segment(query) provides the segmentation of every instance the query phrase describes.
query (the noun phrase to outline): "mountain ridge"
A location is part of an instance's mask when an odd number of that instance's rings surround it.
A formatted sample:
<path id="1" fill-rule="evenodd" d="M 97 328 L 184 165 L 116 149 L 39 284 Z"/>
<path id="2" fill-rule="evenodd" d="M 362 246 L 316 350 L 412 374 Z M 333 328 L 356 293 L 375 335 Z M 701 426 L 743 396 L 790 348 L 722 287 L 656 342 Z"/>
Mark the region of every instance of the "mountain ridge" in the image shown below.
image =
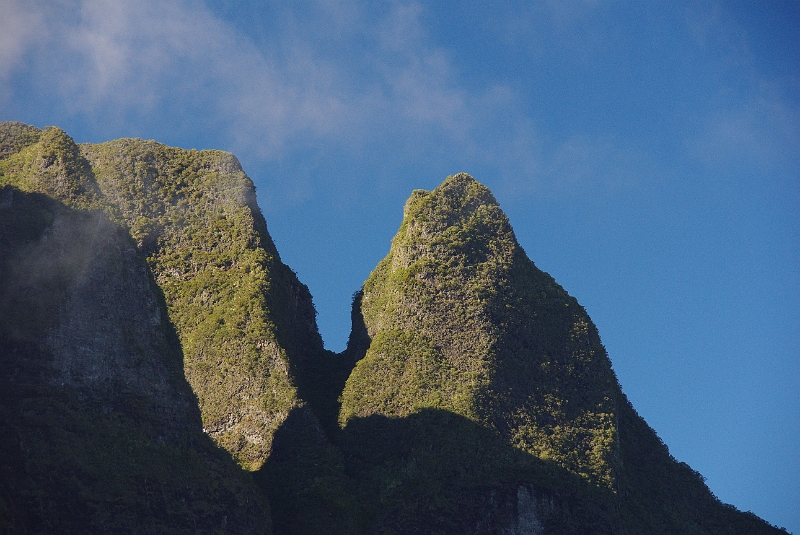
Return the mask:
<path id="1" fill-rule="evenodd" d="M 119 229 L 113 251 L 129 251 L 106 262 L 137 267 L 161 305 L 135 304 L 103 329 L 113 333 L 124 320 L 143 328 L 159 309 L 172 350 L 139 344 L 150 334 L 127 335 L 120 347 L 140 348 L 151 365 L 181 356 L 183 366 L 168 380 L 188 392 L 190 418 L 180 420 L 202 452 L 211 439 L 226 451 L 207 467 L 229 475 L 217 480 L 239 503 L 228 516 L 213 506 L 194 518 L 216 519 L 211 531 L 295 533 L 781 533 L 760 519 L 719 503 L 695 471 L 674 459 L 653 430 L 638 416 L 620 387 L 593 322 L 576 300 L 527 258 L 491 191 L 464 173 L 451 176 L 431 192 L 416 189 L 404 206 L 404 219 L 388 253 L 353 298 L 351 339 L 341 355 L 323 349 L 309 290 L 281 260 L 256 202 L 254 186 L 234 156 L 220 151 L 187 151 L 136 139 L 77 145 L 61 129 L 0 124 L 0 215 L 6 215 L 0 260 L 17 262 L 19 242 L 39 244 L 29 262 L 48 262 L 53 250 L 68 251 L 75 238 L 62 238 L 59 248 L 48 242 L 59 235 L 52 214 L 66 210 L 91 228 Z M 68 356 L 96 331 L 76 313 L 49 314 L 54 304 L 64 302 L 57 292 L 27 308 L 37 312 L 22 324 L 4 307 L 3 338 L 25 362 L 40 354 L 31 340 L 60 340 L 45 351 L 74 363 L 75 381 L 104 368 L 110 381 L 125 378 L 128 390 L 163 401 L 164 393 L 145 394 L 166 372 L 141 372 L 156 382 L 139 385 L 129 357 L 117 359 L 104 342 L 90 359 Z M 37 526 L 33 509 L 15 510 L 20 490 L 0 486 L 0 532 L 23 533 L 19 526 Z M 110 290 L 86 297 L 81 305 L 90 315 L 121 303 L 121 274 L 99 270 Z M 102 426 L 104 417 L 92 408 L 102 397 L 97 388 L 71 402 L 87 434 L 94 418 Z M 0 405 L 9 427 L 27 432 L 26 423 L 7 416 L 24 395 L 12 389 Z M 154 513 L 128 502 L 126 516 L 145 525 Z M 183 505 L 159 520 L 179 533 Z M 1 446 L 16 459 L 35 461 L 41 454 L 18 452 L 10 441 Z M 5 468 L 36 495 L 35 481 L 8 464 Z M 102 532 L 101 512 L 83 514 L 95 531 Z M 38 209 L 9 211 L 18 197 Z M 268 506 L 252 505 L 267 496 L 272 524 L 263 519 Z M 78 284 L 57 279 L 39 289 Z M 134 498 L 141 486 L 119 491 Z M 40 517 L 57 526 L 58 515 Z M 23 336 L 27 327 L 45 335 Z M 138 413 L 150 426 L 159 420 Z M 73 264 L 86 261 L 79 249 Z M 77 454 L 64 447 L 63 460 Z"/>

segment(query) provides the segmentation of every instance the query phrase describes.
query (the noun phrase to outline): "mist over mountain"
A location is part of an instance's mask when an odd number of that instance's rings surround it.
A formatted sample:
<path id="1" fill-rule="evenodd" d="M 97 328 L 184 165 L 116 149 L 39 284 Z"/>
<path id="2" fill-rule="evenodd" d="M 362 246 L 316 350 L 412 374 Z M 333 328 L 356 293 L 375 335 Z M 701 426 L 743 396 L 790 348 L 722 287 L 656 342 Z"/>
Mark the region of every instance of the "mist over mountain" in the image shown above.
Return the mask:
<path id="1" fill-rule="evenodd" d="M 70 138 L 57 129 L 49 129 L 18 143 L 29 147 L 0 162 L 3 185 L 0 193 L 0 474 L 0 531 L 7 533 L 211 533 L 221 526 L 234 533 L 261 533 L 270 528 L 269 508 L 250 478 L 203 431 L 197 397 L 185 378 L 183 353 L 161 291 L 128 230 L 114 221 L 115 210 L 104 201 L 90 166 Z"/>
<path id="2" fill-rule="evenodd" d="M 485 534 L 638 533 L 737 534 L 782 533 L 757 517 L 720 502 L 706 486 L 701 475 L 677 460 L 624 396 L 594 324 L 580 304 L 527 257 L 491 191 L 465 173 L 453 175 L 432 191 L 415 190 L 405 205 L 403 221 L 388 253 L 353 298 L 351 341 L 341 355 L 323 349 L 309 290 L 280 258 L 255 199 L 255 188 L 233 155 L 218 151 L 188 151 L 134 138 L 79 146 L 61 129 L 0 124 L 0 450 L 0 533 L 464 533 Z"/>

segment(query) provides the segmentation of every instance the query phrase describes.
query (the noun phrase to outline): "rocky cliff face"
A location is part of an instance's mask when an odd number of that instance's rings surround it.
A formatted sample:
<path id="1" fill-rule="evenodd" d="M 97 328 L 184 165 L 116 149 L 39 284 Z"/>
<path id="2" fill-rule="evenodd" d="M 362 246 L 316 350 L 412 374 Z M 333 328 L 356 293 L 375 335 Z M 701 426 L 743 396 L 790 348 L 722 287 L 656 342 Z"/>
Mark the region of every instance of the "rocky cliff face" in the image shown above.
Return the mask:
<path id="1" fill-rule="evenodd" d="M 9 477 L 1 495 L 10 532 L 201 532 L 218 530 L 257 534 L 270 530 L 266 501 L 253 483 L 204 433 L 197 397 L 185 378 L 186 359 L 161 289 L 147 261 L 147 247 L 158 246 L 140 229 L 149 228 L 145 219 L 129 225 L 127 206 L 102 191 L 93 167 L 69 137 L 55 127 L 41 131 L 16 124 L 2 125 L 3 159 L 0 163 L 0 183 L 4 184 L 1 213 L 0 239 L 3 276 L 0 309 L 2 321 L 3 408 L 5 471 Z M 244 401 L 240 412 L 232 411 L 224 416 L 232 421 L 249 409 Z M 248 375 L 236 385 L 247 394 L 244 386 L 259 379 Z M 158 210 L 141 191 L 138 204 Z M 229 197 L 247 206 L 236 187 Z M 254 433 L 254 442 L 268 442 Z"/>
<path id="2" fill-rule="evenodd" d="M 124 139 L 98 145 L 77 146 L 64 132 L 54 127 L 40 131 L 14 123 L 5 125 L 1 141 L 7 156 L 2 165 L 4 182 L 25 191 L 43 193 L 74 208 L 102 210 L 117 224 L 126 227 L 163 293 L 184 354 L 184 372 L 198 400 L 205 431 L 246 469 L 258 469 L 269 454 L 273 434 L 290 412 L 308 399 L 314 364 L 327 356 L 317 331 L 315 313 L 308 290 L 282 262 L 267 231 L 266 224 L 256 204 L 253 185 L 232 155 L 218 151 L 189 151 L 167 147 L 151 141 Z"/>
<path id="3" fill-rule="evenodd" d="M 232 155 L 217 151 L 187 151 L 133 138 L 80 147 L 58 128 L 41 130 L 17 123 L 0 123 L 0 439 L 0 533 L 185 533 L 370 534 L 442 533 L 483 534 L 779 533 L 760 519 L 719 503 L 692 469 L 676 461 L 623 395 L 594 325 L 579 303 L 526 257 L 491 192 L 467 174 L 455 175 L 431 192 L 415 191 L 406 204 L 404 221 L 388 253 L 353 299 L 353 332 L 347 350 L 339 356 L 323 350 L 308 290 L 281 261 L 255 202 L 254 187 Z"/>
<path id="4" fill-rule="evenodd" d="M 181 354 L 156 287 L 148 270 L 125 231 L 112 223 L 102 212 L 82 212 L 68 209 L 36 195 L 23 193 L 6 186 L 0 199 L 4 222 L 4 290 L 2 308 L 4 330 L 12 340 L 35 345 L 50 358 L 38 363 L 46 385 L 90 393 L 95 398 L 114 399 L 121 392 L 134 392 L 149 402 L 165 436 L 182 431 L 196 422 L 195 398 L 183 379 Z M 23 230 L 17 225 L 31 222 L 31 212 L 39 216 L 37 228 L 30 224 Z M 22 243 L 18 238 L 24 231 L 29 238 Z"/>
<path id="5" fill-rule="evenodd" d="M 617 438 L 615 397 L 616 380 L 596 330 L 581 306 L 548 275 L 537 269 L 518 245 L 508 221 L 490 192 L 467 174 L 452 176 L 432 192 L 416 191 L 406 204 L 404 220 L 388 254 L 365 283 L 361 309 L 372 344 L 351 375 L 343 394 L 342 422 L 354 415 L 384 414 L 402 417 L 423 407 L 447 409 L 494 429 L 511 444 L 544 459 L 551 460 L 597 484 L 614 488 Z"/>
<path id="6" fill-rule="evenodd" d="M 5 186 L 0 191 L 0 428 L 0 531 L 11 533 L 211 533 L 224 524 L 237 533 L 262 533 L 270 528 L 268 508 L 254 486 L 202 431 L 196 400 L 183 376 L 181 351 L 159 291 L 129 235 L 100 212 L 75 211 L 50 198 Z"/>
<path id="7" fill-rule="evenodd" d="M 297 391 L 305 386 L 302 370 L 323 352 L 309 292 L 289 268 L 282 263 L 256 204 L 254 186 L 232 155 L 218 151 L 189 151 L 166 147 L 154 142 L 125 139 L 97 145 L 85 145 L 80 148 L 90 163 L 104 198 L 115 207 L 144 255 L 164 295 L 183 348 L 186 376 L 199 401 L 205 431 L 220 445 L 232 453 L 243 467 L 256 470 L 269 455 L 273 434 L 292 409 L 303 403 Z"/>

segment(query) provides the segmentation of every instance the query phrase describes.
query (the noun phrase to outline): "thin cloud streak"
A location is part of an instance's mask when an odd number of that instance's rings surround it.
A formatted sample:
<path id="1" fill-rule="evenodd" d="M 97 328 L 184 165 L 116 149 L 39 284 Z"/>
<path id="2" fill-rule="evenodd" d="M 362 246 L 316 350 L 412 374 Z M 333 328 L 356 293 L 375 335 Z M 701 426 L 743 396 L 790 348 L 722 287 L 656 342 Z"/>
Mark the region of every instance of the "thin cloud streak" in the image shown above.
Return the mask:
<path id="1" fill-rule="evenodd" d="M 512 88 L 499 84 L 484 88 L 465 87 L 446 50 L 431 43 L 422 22 L 426 14 L 422 3 L 394 2 L 382 13 L 374 16 L 353 3 L 315 2 L 303 21 L 295 20 L 297 14 L 282 12 L 288 29 L 278 30 L 276 50 L 260 47 L 197 0 L 123 2 L 118 0 L 68 0 L 55 4 L 41 2 L 11 11 L 17 25 L 38 20 L 38 42 L 25 31 L 3 39 L 3 50 L 12 58 L 35 55 L 30 63 L 6 59 L 2 65 L 10 75 L 21 70 L 39 86 L 46 86 L 72 116 L 116 118 L 134 115 L 149 117 L 166 114 L 184 118 L 180 127 L 191 129 L 219 125 L 231 151 L 263 161 L 285 158 L 298 146 L 306 150 L 319 144 L 349 153 L 371 150 L 375 143 L 388 142 L 404 155 L 444 151 L 460 170 L 495 168 L 508 191 L 563 193 L 581 189 L 581 183 L 596 187 L 609 172 L 600 168 L 611 158 L 615 166 L 630 160 L 620 156 L 626 149 L 611 146 L 609 139 L 595 142 L 584 136 L 567 141 L 549 157 L 543 156 L 545 141 L 523 109 L 522 97 Z M 329 53 L 325 48 L 350 45 L 359 39 L 368 46 L 351 46 L 354 55 Z M 353 73 L 352 64 L 366 65 L 367 73 Z M 574 153 L 570 162 L 565 159 L 571 146 Z M 589 147 L 602 142 L 603 151 Z"/>
<path id="2" fill-rule="evenodd" d="M 591 134 L 575 131 L 562 140 L 548 140 L 539 130 L 519 89 L 500 83 L 483 87 L 468 87 L 446 48 L 435 45 L 425 29 L 426 6 L 419 2 L 392 2 L 374 13 L 360 3 L 319 0 L 303 7 L 303 12 L 284 6 L 275 9 L 279 19 L 270 23 L 274 48 L 249 39 L 233 23 L 222 20 L 200 0 L 144 0 L 135 3 L 118 0 L 63 0 L 59 2 L 8 0 L 0 30 L 0 108 L 14 109 L 11 82 L 21 77 L 60 104 L 63 113 L 113 125 L 133 116 L 146 124 L 168 115 L 175 130 L 214 130 L 215 141 L 246 159 L 265 162 L 289 158 L 295 151 L 336 151 L 356 157 L 359 153 L 397 151 L 399 160 L 415 153 L 423 162 L 444 154 L 459 170 L 490 169 L 502 176 L 498 181 L 509 191 L 568 193 L 590 189 L 623 187 L 653 168 L 644 149 L 613 135 Z M 797 110 L 764 90 L 746 107 L 720 106 L 705 117 L 696 118 L 698 126 L 685 143 L 685 155 L 718 167 L 722 158 L 749 155 L 768 166 L 788 159 L 787 153 L 798 145 Z M 711 7 L 711 18 L 706 11 L 688 14 L 686 21 L 700 47 L 728 51 L 727 68 L 753 71 L 742 32 Z M 603 9 L 605 2 L 577 0 L 557 10 L 552 3 L 541 8 L 556 10 L 550 17 L 560 20 Z M 526 24 L 514 34 L 521 43 L 538 42 L 536 25 Z"/>
<path id="3" fill-rule="evenodd" d="M 696 136 L 687 141 L 687 152 L 707 167 L 725 172 L 733 168 L 759 174 L 790 172 L 797 169 L 800 159 L 800 110 L 794 109 L 781 99 L 771 96 L 768 91 L 764 91 L 747 102 L 718 111 L 706 118 Z"/>
<path id="4" fill-rule="evenodd" d="M 436 139 L 464 152 L 487 143 L 480 130 L 496 121 L 493 117 L 518 115 L 502 109 L 515 103 L 507 88 L 495 87 L 482 92 L 463 88 L 444 50 L 430 45 L 420 20 L 424 10 L 416 3 L 394 3 L 376 24 L 365 14 L 335 17 L 338 32 L 373 43 L 360 58 L 335 59 L 325 56 L 324 43 L 283 34 L 282 52 L 262 50 L 196 0 L 124 2 L 112 0 L 73 0 L 55 4 L 39 2 L 22 9 L 17 3 L 4 24 L 31 27 L 27 20 L 39 21 L 36 42 L 30 32 L 6 33 L 3 42 L 5 79 L 22 73 L 43 91 L 51 91 L 72 116 L 83 116 L 169 113 L 213 117 L 214 121 L 225 125 L 233 150 L 242 150 L 264 159 L 281 158 L 289 145 L 317 141 L 337 145 L 347 151 L 370 143 L 372 138 L 399 135 L 418 148 Z M 358 80 L 345 62 L 359 61 L 369 66 L 368 76 Z M 499 152 L 508 152 L 502 145 L 517 146 L 521 141 L 500 137 L 491 142 Z M 322 16 L 337 12 L 331 2 L 316 4 Z M 356 7 L 347 3 L 343 12 L 352 15 Z M 26 54 L 35 56 L 34 61 L 21 63 Z M 509 125 L 508 132 L 522 129 Z"/>
<path id="5" fill-rule="evenodd" d="M 29 3 L 19 0 L 7 0 L 2 9 L 3 15 L 0 19 L 0 83 L 0 101 L 9 98 L 8 82 L 12 74 L 31 52 L 31 48 L 35 47 L 39 38 L 45 31 L 45 25 L 41 15 Z"/>

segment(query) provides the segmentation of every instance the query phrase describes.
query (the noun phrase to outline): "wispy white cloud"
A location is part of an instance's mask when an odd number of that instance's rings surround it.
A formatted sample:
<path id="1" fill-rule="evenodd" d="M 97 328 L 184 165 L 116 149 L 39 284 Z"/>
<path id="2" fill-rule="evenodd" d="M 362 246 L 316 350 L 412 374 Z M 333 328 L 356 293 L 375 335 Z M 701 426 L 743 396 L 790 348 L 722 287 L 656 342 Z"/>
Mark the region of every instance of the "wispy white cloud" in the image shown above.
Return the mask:
<path id="1" fill-rule="evenodd" d="M 68 0 L 59 3 L 35 2 L 22 8 L 12 3 L 13 22 L 3 16 L 4 25 L 19 26 L 27 30 L 2 34 L 3 60 L 0 66 L 7 82 L 14 75 L 28 76 L 33 84 L 61 101 L 72 114 L 81 115 L 140 113 L 164 113 L 164 106 L 182 112 L 202 110 L 209 115 L 231 114 L 226 120 L 232 129 L 245 126 L 249 133 L 256 131 L 265 135 L 259 141 L 266 153 L 278 150 L 287 139 L 301 132 L 320 134 L 330 132 L 337 120 L 342 121 L 342 102 L 330 88 L 331 68 L 300 47 L 291 51 L 283 64 L 238 34 L 232 26 L 217 18 L 200 1 L 186 0 L 129 2 L 116 0 Z"/>
<path id="2" fill-rule="evenodd" d="M 528 140 L 523 144 L 513 147 L 504 155 L 515 167 L 508 167 L 498 193 L 502 196 L 511 199 L 532 195 L 565 199 L 586 198 L 599 195 L 620 195 L 645 186 L 648 182 L 662 178 L 663 172 L 656 169 L 651 156 L 637 146 L 611 136 L 593 136 L 578 134 L 555 144 L 534 137 L 530 134 L 514 136 L 515 140 Z M 536 157 L 527 160 L 519 153 L 533 151 Z M 528 162 L 528 167 L 522 167 L 519 162 Z"/>
<path id="3" fill-rule="evenodd" d="M 686 140 L 687 154 L 711 169 L 725 174 L 734 169 L 765 175 L 791 169 L 795 171 L 800 163 L 800 109 L 794 101 L 785 96 L 793 82 L 764 74 L 761 70 L 746 31 L 717 2 L 708 2 L 687 12 L 687 25 L 699 48 L 717 58 L 712 75 L 718 80 L 718 93 L 713 106 L 704 114 L 696 118 L 696 125 Z"/>
<path id="4" fill-rule="evenodd" d="M 689 154 L 707 166 L 722 171 L 728 171 L 734 168 L 762 174 L 797 168 L 800 163 L 800 110 L 792 107 L 784 100 L 773 95 L 767 90 L 763 90 L 758 94 L 754 95 L 751 100 L 718 110 L 705 118 L 697 134 L 688 140 L 687 147 Z"/>
<path id="5" fill-rule="evenodd" d="M 411 153 L 445 154 L 462 170 L 491 167 L 509 191 L 563 192 L 625 187 L 652 169 L 642 148 L 611 133 L 586 134 L 577 129 L 555 142 L 540 131 L 523 88 L 499 82 L 468 86 L 445 45 L 437 45 L 425 26 L 427 8 L 423 2 L 396 1 L 369 6 L 353 0 L 309 0 L 301 10 L 291 4 L 275 4 L 266 42 L 252 39 L 233 22 L 221 18 L 201 0 L 30 0 L 5 0 L 0 29 L 0 110 L 14 108 L 4 104 L 26 96 L 14 93 L 15 81 L 21 79 L 57 104 L 64 114 L 112 124 L 135 117 L 154 125 L 163 122 L 179 130 L 213 129 L 221 147 L 264 161 L 280 159 L 296 150 L 338 150 L 353 155 L 365 150 L 397 150 L 399 159 Z M 747 154 L 760 161 L 779 162 L 798 145 L 798 113 L 773 91 L 761 88 L 747 104 L 739 100 L 695 121 L 702 124 L 687 142 L 687 153 L 710 163 Z M 542 24 L 529 22 L 544 14 L 555 26 L 585 21 L 609 2 L 597 0 L 576 0 L 566 3 L 545 3 L 515 19 L 529 21 L 514 28 L 514 39 L 539 47 Z M 744 37 L 715 9 L 687 17 L 699 46 L 729 50 L 731 67 L 749 61 Z M 591 49 L 592 40 L 573 45 Z M 53 116 L 53 124 L 65 119 Z"/>
<path id="6" fill-rule="evenodd" d="M 63 0 L 59 2 L 13 3 L 16 24 L 27 29 L 2 37 L 4 57 L 0 73 L 9 77 L 24 75 L 46 90 L 72 115 L 113 121 L 115 117 L 172 115 L 183 118 L 170 123 L 189 129 L 218 127 L 232 150 L 266 160 L 281 158 L 295 147 L 320 145 L 358 152 L 378 140 L 387 141 L 403 154 L 423 153 L 435 146 L 464 170 L 489 166 L 499 170 L 509 188 L 528 191 L 553 189 L 554 183 L 597 182 L 598 165 L 615 152 L 605 140 L 602 152 L 584 139 L 571 141 L 550 157 L 543 157 L 543 142 L 517 91 L 500 83 L 479 87 L 467 87 L 445 48 L 434 45 L 423 24 L 427 9 L 420 3 L 397 1 L 384 5 L 376 14 L 357 2 L 324 0 L 309 3 L 302 15 L 284 6 L 276 11 L 282 20 L 270 27 L 273 47 L 252 41 L 232 23 L 217 17 L 201 0 Z M 578 2 L 580 9 L 592 9 L 593 2 Z"/>
<path id="7" fill-rule="evenodd" d="M 41 13 L 31 4 L 22 0 L 6 0 L 2 7 L 2 17 L 0 17 L 0 99 L 8 98 L 7 89 L 9 78 L 31 52 L 31 48 L 35 46 L 43 33 L 45 25 Z"/>
<path id="8" fill-rule="evenodd" d="M 28 76 L 38 87 L 52 86 L 52 97 L 59 99 L 73 115 L 141 113 L 148 114 L 164 113 L 164 108 L 187 115 L 206 114 L 226 125 L 234 145 L 271 157 L 278 155 L 289 141 L 311 137 L 339 143 L 361 143 L 377 129 L 395 128 L 412 134 L 435 125 L 437 131 L 456 139 L 475 130 L 476 115 L 470 105 L 485 98 L 462 89 L 445 53 L 428 43 L 420 21 L 422 9 L 418 4 L 397 2 L 376 22 L 352 3 L 321 1 L 313 5 L 330 24 L 323 31 L 308 27 L 283 30 L 276 24 L 273 30 L 282 33 L 280 50 L 264 50 L 239 33 L 234 26 L 218 18 L 199 0 L 140 1 L 100 0 L 65 0 L 59 3 L 37 2 L 23 5 L 15 0 L 3 24 L 26 29 L 2 34 L 3 59 L 0 72 L 7 80 L 15 74 Z M 330 55 L 326 49 L 338 37 L 355 35 L 373 45 L 358 52 L 362 56 Z M 352 64 L 360 62 L 369 70 L 367 76 L 354 74 Z M 24 55 L 34 54 L 33 61 L 22 63 Z"/>

